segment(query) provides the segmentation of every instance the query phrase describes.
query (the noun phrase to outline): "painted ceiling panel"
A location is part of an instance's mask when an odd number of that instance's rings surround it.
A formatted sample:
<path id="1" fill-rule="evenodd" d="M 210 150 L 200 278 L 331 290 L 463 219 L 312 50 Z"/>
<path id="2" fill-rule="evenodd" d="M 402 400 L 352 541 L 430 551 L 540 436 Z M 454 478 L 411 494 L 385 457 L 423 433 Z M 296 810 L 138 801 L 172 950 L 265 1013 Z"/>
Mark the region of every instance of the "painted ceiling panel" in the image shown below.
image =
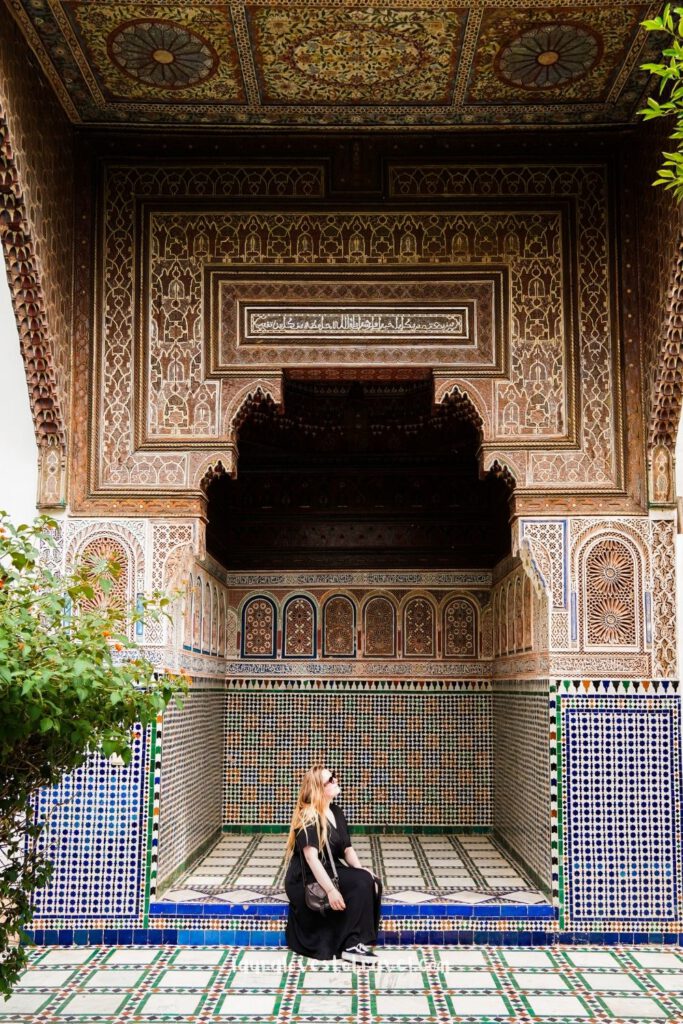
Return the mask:
<path id="1" fill-rule="evenodd" d="M 247 12 L 261 98 L 265 104 L 273 103 L 343 105 L 449 105 L 452 101 L 467 8 L 443 4 L 440 10 L 390 7 L 348 7 L 338 10 L 317 6 L 267 7 L 249 4 Z"/>
<path id="2" fill-rule="evenodd" d="M 229 10 L 225 5 L 196 3 L 191 5 L 165 4 L 161 17 L 151 4 L 86 2 L 82 0 L 70 0 L 61 6 L 68 19 L 72 51 L 81 53 L 101 92 L 100 102 L 158 102 L 161 95 L 176 103 L 216 102 L 221 103 L 245 103 L 245 94 L 235 37 Z"/>
<path id="3" fill-rule="evenodd" d="M 305 0 L 204 2 L 200 0 L 121 2 L 117 0 L 6 0 L 73 121 L 87 123 L 288 126 L 448 126 L 617 123 L 633 120 L 647 90 L 647 77 L 638 67 L 656 52 L 656 41 L 639 27 L 643 19 L 658 12 L 660 3 L 629 2 L 568 4 L 528 0 L 522 8 L 513 2 L 461 4 L 455 0 L 408 0 L 360 5 L 357 0 Z"/>
<path id="4" fill-rule="evenodd" d="M 624 3 L 600 8 L 592 7 L 553 8 L 548 5 L 535 10 L 507 11 L 491 7 L 484 11 L 471 68 L 466 102 L 473 104 L 538 104 L 607 103 L 611 86 L 625 62 L 637 36 L 639 23 L 646 17 L 648 5 L 641 3 Z"/>

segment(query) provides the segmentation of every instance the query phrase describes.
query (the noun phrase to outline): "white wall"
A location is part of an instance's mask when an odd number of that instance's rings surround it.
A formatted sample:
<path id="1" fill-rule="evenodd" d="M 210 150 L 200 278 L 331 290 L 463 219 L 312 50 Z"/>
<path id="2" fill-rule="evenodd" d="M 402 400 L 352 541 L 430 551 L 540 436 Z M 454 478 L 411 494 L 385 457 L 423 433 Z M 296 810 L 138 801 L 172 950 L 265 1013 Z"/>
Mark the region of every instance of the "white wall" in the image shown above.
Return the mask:
<path id="1" fill-rule="evenodd" d="M 15 523 L 32 521 L 36 514 L 37 468 L 37 452 L 27 385 L 10 294 L 3 265 L 0 265 L 0 408 L 0 509 L 7 511 Z"/>

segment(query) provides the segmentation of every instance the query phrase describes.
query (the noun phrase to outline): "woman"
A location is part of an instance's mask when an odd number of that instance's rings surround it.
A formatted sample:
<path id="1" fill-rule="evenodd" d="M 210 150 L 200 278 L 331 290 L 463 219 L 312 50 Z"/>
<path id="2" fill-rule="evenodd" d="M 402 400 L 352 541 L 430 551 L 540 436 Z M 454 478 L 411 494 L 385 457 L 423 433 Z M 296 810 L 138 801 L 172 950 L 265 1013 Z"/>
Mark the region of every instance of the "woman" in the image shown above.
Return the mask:
<path id="1" fill-rule="evenodd" d="M 285 882 L 285 889 L 290 902 L 286 933 L 287 945 L 294 951 L 313 958 L 325 960 L 339 956 L 350 962 L 370 965 L 378 961 L 367 945 L 376 942 L 380 914 L 381 884 L 368 868 L 363 868 L 352 846 L 346 819 L 340 807 L 334 802 L 340 791 L 335 772 L 316 764 L 304 775 L 292 819 L 286 850 L 289 861 Z M 331 909 L 323 915 L 306 907 L 303 885 L 318 881 L 328 895 Z M 335 862 L 339 881 L 339 890 L 334 886 L 326 843 Z"/>

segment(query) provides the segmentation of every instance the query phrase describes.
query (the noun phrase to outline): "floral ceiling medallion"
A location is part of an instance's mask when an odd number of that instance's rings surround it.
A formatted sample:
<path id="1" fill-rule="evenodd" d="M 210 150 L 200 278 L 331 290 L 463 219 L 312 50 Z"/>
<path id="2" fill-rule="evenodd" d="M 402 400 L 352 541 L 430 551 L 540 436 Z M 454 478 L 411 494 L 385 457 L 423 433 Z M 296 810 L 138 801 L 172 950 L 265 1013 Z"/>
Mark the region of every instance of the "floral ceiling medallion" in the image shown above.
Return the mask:
<path id="1" fill-rule="evenodd" d="M 200 36 L 177 24 L 156 19 L 131 21 L 118 27 L 109 37 L 108 48 L 111 59 L 126 74 L 148 85 L 170 89 L 185 88 L 202 82 L 215 72 L 218 58 L 212 46 Z"/>
<path id="2" fill-rule="evenodd" d="M 541 26 L 523 33 L 501 48 L 497 58 L 497 69 L 500 77 L 510 85 L 530 89 L 547 89 L 583 77 L 594 67 L 601 55 L 601 47 L 598 37 L 588 29 L 572 23 L 560 23 Z"/>
<path id="3" fill-rule="evenodd" d="M 82 124 L 260 126 L 267 128 L 357 126 L 472 128 L 478 125 L 614 124 L 635 122 L 649 83 L 641 64 L 657 59 L 658 45 L 640 26 L 661 7 L 655 0 L 623 0 L 602 4 L 595 0 L 572 6 L 564 0 L 536 0 L 527 4 L 488 0 L 409 0 L 364 4 L 355 0 L 5 0 L 72 122 Z"/>

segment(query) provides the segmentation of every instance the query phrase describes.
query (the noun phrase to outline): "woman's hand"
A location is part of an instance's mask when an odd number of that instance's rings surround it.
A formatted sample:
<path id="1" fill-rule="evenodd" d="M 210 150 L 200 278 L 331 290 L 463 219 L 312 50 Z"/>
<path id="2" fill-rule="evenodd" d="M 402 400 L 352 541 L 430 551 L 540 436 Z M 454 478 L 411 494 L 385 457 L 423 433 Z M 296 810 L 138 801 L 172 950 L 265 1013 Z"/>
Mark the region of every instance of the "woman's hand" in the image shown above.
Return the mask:
<path id="1" fill-rule="evenodd" d="M 308 846 L 304 848 L 304 856 L 316 880 L 323 888 L 327 894 L 330 904 L 331 909 L 339 911 L 346 909 L 346 905 L 340 892 L 333 884 L 330 877 L 319 859 L 318 850 L 314 847 Z"/>
<path id="2" fill-rule="evenodd" d="M 332 890 L 328 895 L 331 910 L 342 911 L 346 909 L 346 905 L 340 892 L 334 886 Z"/>

